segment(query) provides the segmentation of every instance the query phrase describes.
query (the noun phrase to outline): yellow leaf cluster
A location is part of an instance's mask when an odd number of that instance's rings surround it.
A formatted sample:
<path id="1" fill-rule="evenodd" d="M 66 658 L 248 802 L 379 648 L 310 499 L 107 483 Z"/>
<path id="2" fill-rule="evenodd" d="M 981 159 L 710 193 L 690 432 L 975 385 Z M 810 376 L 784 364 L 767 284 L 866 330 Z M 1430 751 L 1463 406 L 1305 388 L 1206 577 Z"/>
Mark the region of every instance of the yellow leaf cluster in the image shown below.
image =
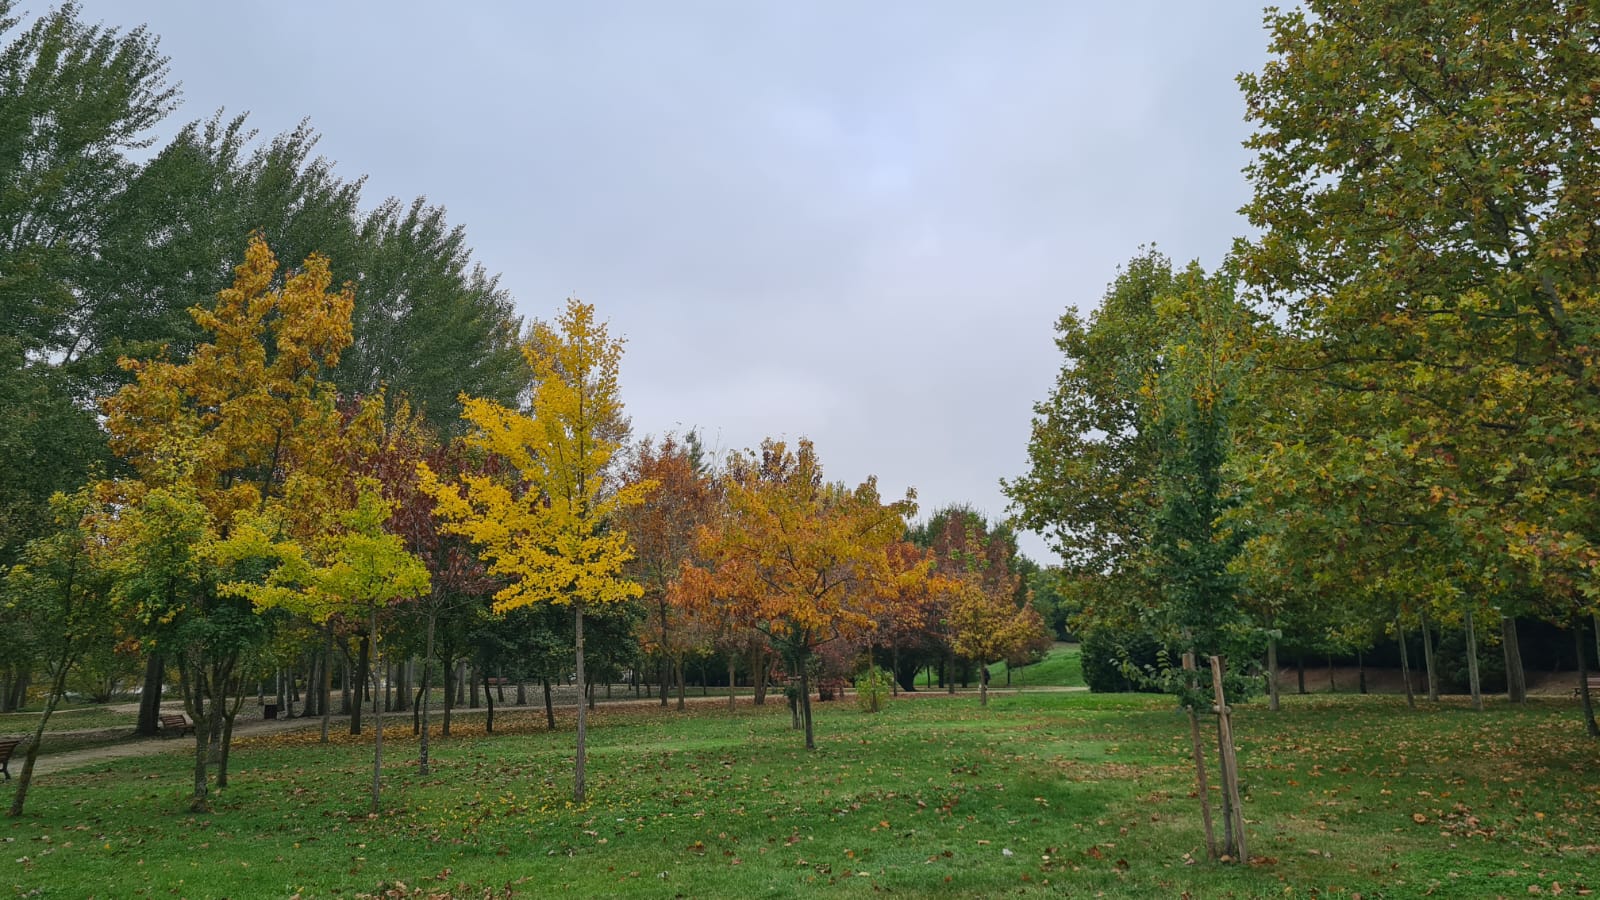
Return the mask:
<path id="1" fill-rule="evenodd" d="M 570 299 L 555 328 L 537 323 L 523 349 L 535 377 L 528 411 L 512 410 L 490 400 L 463 396 L 463 417 L 472 425 L 468 443 L 502 462 L 508 471 L 490 475 L 465 475 L 453 483 L 444 482 L 424 464 L 418 464 L 421 489 L 436 501 L 436 514 L 449 530 L 477 543 L 491 573 L 507 580 L 495 597 L 497 613 L 538 602 L 608 604 L 640 596 L 641 586 L 621 577 L 623 564 L 632 556 L 627 534 L 618 522 L 619 511 L 641 503 L 655 485 L 645 480 L 619 486 L 613 464 L 627 430 L 619 394 L 618 371 L 622 347 L 595 318 L 594 306 Z"/>

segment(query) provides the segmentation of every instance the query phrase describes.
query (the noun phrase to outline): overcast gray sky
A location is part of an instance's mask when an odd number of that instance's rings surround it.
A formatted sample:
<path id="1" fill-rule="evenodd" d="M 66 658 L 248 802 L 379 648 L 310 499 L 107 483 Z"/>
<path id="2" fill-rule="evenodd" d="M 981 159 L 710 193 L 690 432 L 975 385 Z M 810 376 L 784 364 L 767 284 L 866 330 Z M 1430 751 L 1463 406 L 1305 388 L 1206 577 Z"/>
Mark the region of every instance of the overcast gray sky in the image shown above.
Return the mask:
<path id="1" fill-rule="evenodd" d="M 813 438 L 830 477 L 853 483 L 874 472 L 889 496 L 915 485 L 923 511 L 963 501 L 997 517 L 1006 510 L 996 479 L 1023 471 L 1032 403 L 1045 396 L 1060 365 L 1051 327 L 1065 306 L 1093 307 L 1121 262 L 1152 241 L 1175 259 L 1214 266 L 1246 225 L 1236 211 L 1246 200 L 1243 103 L 1232 78 L 1266 59 L 1260 6 L 1246 2 L 630 2 L 276 2 L 267 6 L 209 0 L 85 1 L 85 17 L 119 25 L 147 24 L 159 36 L 185 100 L 172 126 L 226 108 L 270 136 L 308 117 L 322 136 L 319 149 L 347 179 L 367 175 L 366 203 L 425 195 L 466 227 L 478 260 L 501 275 L 525 316 L 550 318 L 568 294 L 588 299 L 628 342 L 621 377 L 636 433 L 696 427 L 720 450 L 754 446 L 765 436 Z M 1025 552 L 1052 561 L 1039 538 L 1024 535 Z"/>

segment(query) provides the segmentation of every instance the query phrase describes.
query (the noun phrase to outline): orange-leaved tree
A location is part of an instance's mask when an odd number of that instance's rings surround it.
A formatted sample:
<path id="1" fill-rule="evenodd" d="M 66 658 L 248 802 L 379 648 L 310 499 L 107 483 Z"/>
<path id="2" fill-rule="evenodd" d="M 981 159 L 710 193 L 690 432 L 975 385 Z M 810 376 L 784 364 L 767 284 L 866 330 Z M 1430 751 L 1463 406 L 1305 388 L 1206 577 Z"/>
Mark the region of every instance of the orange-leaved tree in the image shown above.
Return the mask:
<path id="1" fill-rule="evenodd" d="M 654 482 L 658 486 L 646 501 L 623 512 L 622 521 L 636 552 L 625 571 L 643 588 L 646 612 L 637 629 L 641 647 L 658 659 L 661 707 L 667 704 L 669 674 L 678 684 L 678 709 L 684 709 L 684 656 L 707 645 L 706 629 L 698 627 L 690 608 L 672 603 L 670 591 L 682 563 L 690 559 L 697 530 L 709 520 L 715 500 L 715 482 L 701 464 L 698 440 L 692 431 L 684 440 L 669 433 L 658 444 L 647 437 L 641 441 L 631 460 L 627 475 L 629 482 Z"/>
<path id="2" fill-rule="evenodd" d="M 341 425 L 333 387 L 321 378 L 351 341 L 352 290 L 332 291 L 328 260 L 316 254 L 279 283 L 277 261 L 262 237 L 254 235 L 231 288 L 219 292 L 215 305 L 189 310 L 210 340 L 199 344 L 187 361 L 122 362 L 136 379 L 102 403 L 112 450 L 129 462 L 133 475 L 102 484 L 101 491 L 118 515 L 107 520 L 106 537 L 122 571 L 118 591 L 143 640 L 176 661 L 183 699 L 196 731 L 193 811 L 208 810 L 208 761 L 218 749 L 217 787 L 226 787 L 228 743 L 244 690 L 241 657 L 264 637 L 265 626 L 245 599 L 223 595 L 217 587 L 237 574 L 220 570 L 210 553 L 217 540 L 227 538 L 237 514 L 258 513 L 268 498 L 280 496 L 291 473 L 316 473 L 339 462 L 327 449 L 338 444 Z"/>
<path id="3" fill-rule="evenodd" d="M 619 513 L 642 502 L 656 486 L 649 480 L 622 483 L 616 458 L 627 432 L 617 378 L 623 341 L 610 337 L 591 305 L 570 298 L 555 328 L 536 322 L 522 350 L 534 374 L 529 409 L 520 412 L 482 398 L 463 398 L 463 417 L 469 424 L 468 444 L 499 457 L 504 464 L 503 476 L 465 472 L 452 482 L 443 482 L 425 463 L 418 464 L 421 487 L 437 502 L 435 511 L 448 529 L 477 543 L 492 575 L 505 579 L 505 586 L 495 594 L 494 610 L 498 613 L 538 603 L 570 605 L 574 616 L 574 641 L 578 697 L 574 801 L 585 802 L 586 720 L 583 623 L 585 607 L 619 603 L 641 596 L 640 585 L 623 577 L 623 567 L 633 554 Z"/>
<path id="4" fill-rule="evenodd" d="M 884 582 L 913 576 L 891 570 L 885 550 L 905 533 L 906 517 L 915 511 L 913 490 L 903 500 L 883 503 L 874 477 L 851 489 L 825 480 L 812 442 L 802 439 L 795 450 L 769 438 L 759 450 L 731 456 L 723 482 L 726 509 L 716 526 L 703 529 L 697 548 L 706 565 L 684 567 L 685 588 L 746 607 L 748 619 L 786 657 L 800 682 L 800 707 L 808 750 L 815 747 L 811 713 L 809 666 L 819 647 L 831 641 L 872 631 L 886 595 Z"/>
<path id="5" fill-rule="evenodd" d="M 987 705 L 989 679 L 988 664 L 1008 657 L 1045 632 L 1042 618 L 1030 603 L 1017 606 L 1011 593 L 996 591 L 985 585 L 982 579 L 971 573 L 947 580 L 950 592 L 949 619 L 953 647 L 956 653 L 977 663 L 980 671 L 980 705 Z"/>

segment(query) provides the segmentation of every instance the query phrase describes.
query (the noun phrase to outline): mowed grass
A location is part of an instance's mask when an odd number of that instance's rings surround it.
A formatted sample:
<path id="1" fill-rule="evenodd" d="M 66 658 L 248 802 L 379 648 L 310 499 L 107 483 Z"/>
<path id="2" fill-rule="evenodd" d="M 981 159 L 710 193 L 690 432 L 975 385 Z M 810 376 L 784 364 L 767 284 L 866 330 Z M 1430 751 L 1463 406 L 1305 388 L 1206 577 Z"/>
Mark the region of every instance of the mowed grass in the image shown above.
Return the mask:
<path id="1" fill-rule="evenodd" d="M 1011 671 L 1012 687 L 1061 686 L 1085 686 L 1079 645 L 1070 643 L 1056 643 L 1044 659 L 1037 663 Z M 991 667 L 991 686 L 1005 686 L 1008 666 L 1002 662 Z"/>
<path id="2" fill-rule="evenodd" d="M 188 766 L 183 754 L 120 761 L 38 780 L 25 819 L 0 822 L 0 883 L 17 896 L 350 897 L 404 884 L 418 896 L 665 896 L 704 897 L 1097 895 L 1120 896 L 1519 896 L 1600 890 L 1600 745 L 1583 736 L 1572 703 L 1552 701 L 1475 713 L 1457 703 L 1409 712 L 1402 702 L 1380 697 L 1288 697 L 1280 714 L 1252 702 L 1236 712 L 1254 864 L 1229 867 L 1205 862 L 1184 720 L 1163 697 L 999 692 L 983 710 L 973 695 L 909 697 L 872 716 L 843 703 L 817 705 L 818 750 L 806 753 L 782 703 L 726 709 L 603 708 L 592 718 L 589 805 L 570 805 L 572 721 L 547 734 L 537 712 L 499 716 L 504 733 L 485 737 L 477 720 L 434 744 L 435 773 L 417 777 L 409 726 L 387 731 L 385 813 L 367 817 L 370 736 L 317 745 L 314 731 L 241 741 L 234 752 L 233 785 L 205 817 L 184 813 Z"/>
<path id="3" fill-rule="evenodd" d="M 125 727 L 131 732 L 137 723 L 137 712 L 125 711 L 102 706 L 88 706 L 56 710 L 46 724 L 46 733 L 62 731 L 118 728 Z M 19 737 L 30 735 L 36 729 L 41 712 L 31 710 L 22 712 L 0 714 L 0 737 Z"/>

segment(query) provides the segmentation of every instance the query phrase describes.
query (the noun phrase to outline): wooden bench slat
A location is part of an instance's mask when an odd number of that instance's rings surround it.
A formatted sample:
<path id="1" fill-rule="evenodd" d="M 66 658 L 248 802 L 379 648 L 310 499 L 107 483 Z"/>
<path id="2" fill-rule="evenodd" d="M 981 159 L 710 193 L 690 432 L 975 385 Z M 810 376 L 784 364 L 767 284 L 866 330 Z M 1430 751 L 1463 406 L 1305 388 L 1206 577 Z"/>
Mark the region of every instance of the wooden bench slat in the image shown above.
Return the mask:
<path id="1" fill-rule="evenodd" d="M 164 734 L 175 734 L 179 736 L 194 732 L 194 727 L 183 714 L 161 714 L 159 718 L 161 729 Z"/>
<path id="2" fill-rule="evenodd" d="M 22 739 L 0 739 L 0 772 L 8 782 L 11 778 L 8 768 L 9 761 L 16 748 L 22 743 Z"/>

